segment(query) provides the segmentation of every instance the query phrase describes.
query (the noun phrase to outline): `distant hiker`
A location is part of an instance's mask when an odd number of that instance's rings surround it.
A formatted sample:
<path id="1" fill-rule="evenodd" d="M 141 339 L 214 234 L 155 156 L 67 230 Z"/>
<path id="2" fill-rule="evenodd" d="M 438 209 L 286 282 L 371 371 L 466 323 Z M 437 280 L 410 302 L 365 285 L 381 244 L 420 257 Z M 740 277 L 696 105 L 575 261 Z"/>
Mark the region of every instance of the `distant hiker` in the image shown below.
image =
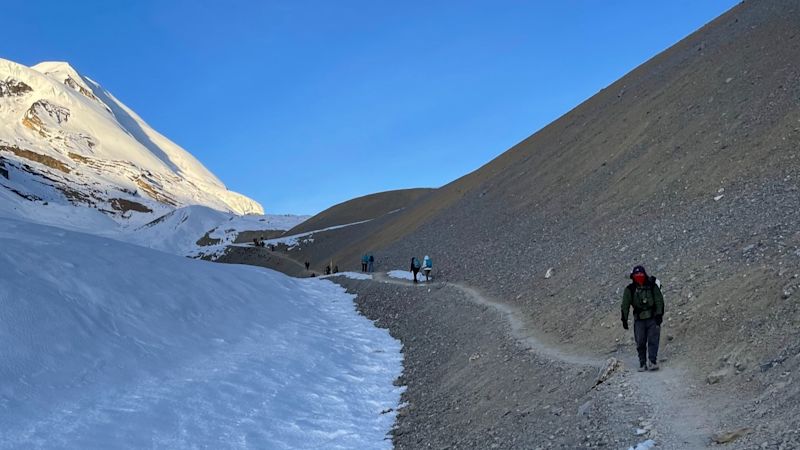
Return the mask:
<path id="1" fill-rule="evenodd" d="M 269 246 L 271 251 L 274 251 L 275 250 L 275 246 L 274 244 L 270 244 L 270 246 Z"/>
<path id="2" fill-rule="evenodd" d="M 367 272 L 369 259 L 367 254 L 364 254 L 361 259 L 362 268 L 362 272 Z"/>
<path id="3" fill-rule="evenodd" d="M 331 273 L 331 267 L 332 266 L 328 265 L 325 268 L 325 275 L 330 275 Z"/>
<path id="4" fill-rule="evenodd" d="M 254 237 L 253 240 L 254 246 L 258 247 L 259 246 L 258 239 Z"/>
<path id="5" fill-rule="evenodd" d="M 368 259 L 368 263 L 367 272 L 373 272 L 374 270 L 374 263 L 375 259 L 373 255 L 371 254 L 369 254 Z"/>
<path id="6" fill-rule="evenodd" d="M 335 265 L 333 271 L 334 274 L 339 272 L 339 270 L 338 265 Z"/>
<path id="7" fill-rule="evenodd" d="M 310 264 L 308 261 L 305 261 L 305 269 L 308 270 L 309 270 Z"/>
<path id="8" fill-rule="evenodd" d="M 430 273 L 432 269 L 432 261 L 428 255 L 426 255 L 423 260 L 423 265 L 422 263 L 424 275 L 425 273 L 426 282 L 429 281 L 430 275 Z"/>
<path id="9" fill-rule="evenodd" d="M 417 275 L 421 267 L 420 261 L 415 257 L 411 257 L 411 263 L 410 270 L 413 274 L 413 282 L 417 284 Z"/>
<path id="10" fill-rule="evenodd" d="M 634 319 L 634 333 L 640 365 L 639 370 L 641 372 L 648 370 L 648 356 L 649 358 L 649 370 L 658 370 L 658 352 L 660 337 L 660 326 L 663 320 L 664 308 L 664 301 L 658 280 L 654 277 L 649 276 L 643 266 L 635 266 L 630 275 L 632 282 L 625 288 L 621 307 L 621 317 L 623 328 L 628 330 L 628 316 L 631 305 L 633 307 Z"/>

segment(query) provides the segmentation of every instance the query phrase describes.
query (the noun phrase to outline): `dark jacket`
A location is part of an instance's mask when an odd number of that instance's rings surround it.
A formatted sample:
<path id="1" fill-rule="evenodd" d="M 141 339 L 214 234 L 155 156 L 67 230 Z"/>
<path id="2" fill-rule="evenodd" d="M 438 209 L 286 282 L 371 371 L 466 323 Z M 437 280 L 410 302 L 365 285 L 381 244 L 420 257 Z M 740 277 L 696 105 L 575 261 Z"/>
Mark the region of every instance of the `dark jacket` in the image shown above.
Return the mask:
<path id="1" fill-rule="evenodd" d="M 630 308 L 633 307 L 635 320 L 644 320 L 664 315 L 664 303 L 663 296 L 660 289 L 651 277 L 642 287 L 632 283 L 625 288 L 621 308 L 623 322 L 627 322 Z"/>

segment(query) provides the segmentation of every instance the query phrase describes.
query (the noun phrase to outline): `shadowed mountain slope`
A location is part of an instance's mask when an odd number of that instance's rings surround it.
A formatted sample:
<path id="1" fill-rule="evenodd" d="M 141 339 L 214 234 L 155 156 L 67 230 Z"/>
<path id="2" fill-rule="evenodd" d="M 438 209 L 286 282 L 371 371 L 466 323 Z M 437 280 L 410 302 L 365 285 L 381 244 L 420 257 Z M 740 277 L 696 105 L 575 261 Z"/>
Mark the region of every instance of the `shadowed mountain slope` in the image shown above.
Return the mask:
<path id="1" fill-rule="evenodd" d="M 373 219 L 404 208 L 408 206 L 421 197 L 433 191 L 434 189 L 418 188 L 382 192 L 355 198 L 333 206 L 305 221 L 287 232 L 286 236 L 296 234 Z"/>

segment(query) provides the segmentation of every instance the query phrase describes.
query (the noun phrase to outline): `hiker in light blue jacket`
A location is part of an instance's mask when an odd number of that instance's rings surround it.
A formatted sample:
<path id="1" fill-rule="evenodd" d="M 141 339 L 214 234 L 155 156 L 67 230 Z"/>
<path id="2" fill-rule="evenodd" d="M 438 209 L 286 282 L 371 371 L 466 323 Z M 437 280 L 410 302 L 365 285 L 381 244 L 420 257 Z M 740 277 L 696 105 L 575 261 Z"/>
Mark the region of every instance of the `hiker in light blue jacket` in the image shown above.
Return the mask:
<path id="1" fill-rule="evenodd" d="M 426 281 L 427 282 L 429 281 L 432 268 L 432 261 L 428 255 L 427 254 L 424 258 L 423 263 L 423 271 L 425 275 Z"/>

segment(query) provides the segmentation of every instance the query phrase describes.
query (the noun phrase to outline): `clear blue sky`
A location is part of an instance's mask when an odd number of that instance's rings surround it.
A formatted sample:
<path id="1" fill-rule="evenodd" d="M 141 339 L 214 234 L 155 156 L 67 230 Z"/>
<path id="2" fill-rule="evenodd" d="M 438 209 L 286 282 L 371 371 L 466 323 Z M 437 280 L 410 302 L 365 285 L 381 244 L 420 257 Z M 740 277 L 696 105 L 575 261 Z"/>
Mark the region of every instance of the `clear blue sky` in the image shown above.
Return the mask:
<path id="1" fill-rule="evenodd" d="M 368 193 L 408 187 L 438 187 L 477 168 L 734 5 L 736 0 L 604 1 L 467 1 L 294 0 L 258 1 L 150 0 L 132 1 L 29 1 L 3 4 L 0 56 L 29 66 L 44 60 L 66 60 L 140 114 L 149 124 L 195 155 L 230 188 L 260 201 L 270 213 L 314 213 L 339 202 Z"/>

